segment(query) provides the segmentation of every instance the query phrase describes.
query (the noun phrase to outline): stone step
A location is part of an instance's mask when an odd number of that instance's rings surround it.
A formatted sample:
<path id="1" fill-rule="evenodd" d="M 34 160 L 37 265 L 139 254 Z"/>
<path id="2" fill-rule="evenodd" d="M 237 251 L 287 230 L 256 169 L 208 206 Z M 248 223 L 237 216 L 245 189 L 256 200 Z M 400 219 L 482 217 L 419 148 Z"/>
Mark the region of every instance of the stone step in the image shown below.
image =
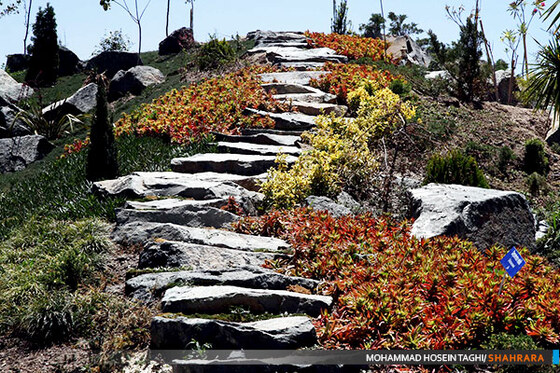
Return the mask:
<path id="1" fill-rule="evenodd" d="M 229 172 L 242 175 L 258 175 L 265 172 L 269 169 L 276 166 L 276 156 L 266 156 L 222 153 L 204 153 L 185 158 L 176 158 L 171 161 L 171 167 L 173 171 L 178 172 L 192 173 L 205 172 L 220 172 L 227 173 Z M 288 156 L 287 163 L 294 163 L 296 158 L 292 156 Z"/>
<path id="2" fill-rule="evenodd" d="M 264 40 L 259 42 L 259 43 L 255 45 L 255 48 L 272 47 L 280 47 L 285 48 L 287 47 L 294 48 L 309 49 L 309 44 L 305 41 L 289 41 L 281 42 L 270 40 Z"/>
<path id="3" fill-rule="evenodd" d="M 281 83 L 303 85 L 309 85 L 311 79 L 318 79 L 327 73 L 323 71 L 306 71 L 302 72 L 294 71 L 284 72 L 270 73 L 260 74 L 259 76 L 263 82 L 268 83 Z"/>
<path id="4" fill-rule="evenodd" d="M 256 322 L 238 323 L 215 320 L 181 317 L 183 316 L 155 316 L 151 324 L 151 349 L 187 349 L 187 345 L 194 339 L 201 344 L 210 343 L 213 349 L 294 349 L 313 346 L 317 343 L 316 331 L 310 319 L 304 316 L 274 318 Z"/>
<path id="5" fill-rule="evenodd" d="M 299 71 L 316 70 L 320 70 L 324 68 L 325 64 L 325 62 L 296 61 L 292 62 L 281 62 L 277 64 L 282 68 L 295 69 L 293 70 Z"/>
<path id="6" fill-rule="evenodd" d="M 259 133 L 251 135 L 228 135 L 216 133 L 212 133 L 216 141 L 221 141 L 233 143 L 247 143 L 265 145 L 290 146 L 297 146 L 298 142 L 302 140 L 300 136 L 286 135 L 280 135 L 264 133 Z"/>
<path id="7" fill-rule="evenodd" d="M 273 95 L 273 98 L 279 101 L 305 102 L 316 103 L 330 103 L 335 104 L 337 101 L 337 97 L 329 93 L 325 93 L 321 91 L 320 93 L 300 94 L 283 94 Z"/>
<path id="8" fill-rule="evenodd" d="M 306 130 L 315 127 L 315 121 L 316 117 L 299 113 L 294 112 L 276 113 L 272 113 L 254 109 L 248 108 L 244 110 L 244 114 L 247 115 L 268 116 L 275 121 L 275 129 L 288 130 L 292 130 L 296 129 L 301 130 Z"/>
<path id="9" fill-rule="evenodd" d="M 181 286 L 174 287 L 166 291 L 162 299 L 162 310 L 167 313 L 198 314 L 210 314 L 229 313 L 232 308 L 239 307 L 257 314 L 267 313 L 276 314 L 288 313 L 293 314 L 307 314 L 311 316 L 318 316 L 322 310 L 329 309 L 332 303 L 332 298 L 327 296 L 305 294 L 282 290 L 252 289 L 228 285 L 218 285 L 216 286 L 199 286 L 195 287 Z"/>
<path id="10" fill-rule="evenodd" d="M 260 86 L 268 93 L 273 93 L 274 95 L 279 94 L 304 94 L 323 93 L 312 87 L 308 86 L 288 83 L 265 83 Z"/>
<path id="11" fill-rule="evenodd" d="M 343 105 L 339 105 L 326 103 L 322 103 L 299 101 L 291 101 L 290 103 L 292 107 L 295 107 L 300 113 L 313 116 L 323 115 L 327 115 L 333 113 L 337 116 L 341 117 L 345 115 L 349 107 Z"/>
<path id="12" fill-rule="evenodd" d="M 259 42 L 264 42 L 268 43 L 273 42 L 284 42 L 291 41 L 289 42 L 298 41 L 306 41 L 307 39 L 304 32 L 298 31 L 275 31 L 265 30 L 267 31 L 260 30 L 255 31 L 247 33 L 247 39 L 252 40 Z"/>
<path id="13" fill-rule="evenodd" d="M 257 236 L 242 234 L 224 230 L 198 228 L 168 223 L 157 223 L 133 221 L 127 224 L 117 226 L 113 233 L 112 237 L 115 242 L 123 244 L 146 246 L 156 239 L 197 244 L 209 246 L 221 247 L 246 251 L 258 251 L 260 250 L 272 252 L 290 250 L 290 245 L 286 242 L 277 238 Z"/>
<path id="14" fill-rule="evenodd" d="M 298 136 L 301 140 L 301 135 L 305 130 L 285 130 L 275 129 L 265 128 L 267 129 L 261 128 L 245 128 L 240 130 L 242 136 L 249 136 L 265 134 L 266 135 L 289 136 Z"/>
<path id="15" fill-rule="evenodd" d="M 263 197 L 248 188 L 254 188 L 254 177 L 224 173 L 204 172 L 193 174 L 170 172 L 137 172 L 114 180 L 107 180 L 94 183 L 92 188 L 95 193 L 105 196 L 128 198 L 163 197 L 169 196 L 187 198 L 192 198 L 197 200 L 212 199 L 226 199 L 230 196 L 234 196 L 239 200 L 250 200 L 259 201 Z"/>
<path id="16" fill-rule="evenodd" d="M 335 51 L 329 48 L 321 48 L 305 49 L 290 47 L 283 47 L 265 46 L 263 47 L 254 48 L 246 52 L 249 54 L 266 53 L 268 59 L 273 63 L 300 62 L 308 63 L 309 62 L 325 62 L 346 63 L 348 60 L 347 56 L 337 55 Z"/>
<path id="17" fill-rule="evenodd" d="M 123 225 L 135 222 L 168 223 L 193 227 L 230 228 L 231 224 L 239 220 L 239 216 L 227 211 L 218 208 L 207 206 L 200 206 L 189 204 L 178 204 L 172 207 L 164 206 L 150 209 L 148 208 L 140 209 L 126 208 L 116 209 L 116 220 L 118 225 Z"/>
<path id="18" fill-rule="evenodd" d="M 153 268 L 183 268 L 191 270 L 212 270 L 217 271 L 245 266 L 260 266 L 267 260 L 272 260 L 280 258 L 285 258 L 286 254 L 281 254 L 245 251 L 209 246 L 178 242 L 166 241 L 168 242 L 154 242 L 144 249 L 140 256 L 138 267 L 140 269 Z"/>
<path id="19" fill-rule="evenodd" d="M 238 143 L 223 142 L 223 141 L 216 144 L 218 151 L 223 153 L 242 154 L 258 155 L 269 156 L 275 156 L 281 153 L 296 156 L 301 155 L 302 149 L 298 147 L 288 146 L 264 145 L 238 142 Z"/>
<path id="20" fill-rule="evenodd" d="M 285 275 L 260 267 L 254 267 L 247 266 L 236 268 L 229 268 L 222 271 L 212 270 L 200 271 L 184 271 L 147 273 L 131 278 L 126 281 L 125 291 L 127 295 L 140 300 L 151 301 L 162 296 L 164 291 L 170 288 L 171 285 L 175 286 L 182 285 L 198 286 L 229 285 L 257 289 L 289 290 L 287 289 L 294 286 L 300 286 L 310 291 L 314 291 L 320 283 L 319 281 L 298 277 Z"/>

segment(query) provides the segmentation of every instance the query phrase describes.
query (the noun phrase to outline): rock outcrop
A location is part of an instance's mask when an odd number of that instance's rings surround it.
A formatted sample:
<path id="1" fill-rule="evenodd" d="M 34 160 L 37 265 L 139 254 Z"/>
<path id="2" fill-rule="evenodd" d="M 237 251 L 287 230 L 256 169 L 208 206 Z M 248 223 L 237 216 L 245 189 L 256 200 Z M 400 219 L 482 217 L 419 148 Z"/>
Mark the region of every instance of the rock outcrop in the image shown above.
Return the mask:
<path id="1" fill-rule="evenodd" d="M 41 159 L 51 151 L 55 147 L 42 136 L 34 135 L 0 139 L 0 174 L 10 172 L 20 171 L 25 168 L 30 164 Z"/>
<path id="2" fill-rule="evenodd" d="M 97 101 L 96 97 L 97 93 L 97 86 L 95 83 L 91 83 L 81 88 L 75 93 L 67 99 L 59 101 L 48 106 L 43 109 L 43 115 L 49 119 L 54 119 L 66 114 L 79 115 L 90 112 L 96 105 Z"/>
<path id="3" fill-rule="evenodd" d="M 158 55 L 164 55 L 175 54 L 181 52 L 182 50 L 186 50 L 190 49 L 196 45 L 193 34 L 193 30 L 189 28 L 183 27 L 173 32 L 167 37 L 159 43 L 159 48 Z"/>
<path id="4" fill-rule="evenodd" d="M 88 61 L 86 65 L 86 70 L 95 70 L 99 73 L 104 73 L 110 80 L 119 70 L 127 70 L 135 66 L 144 65 L 140 57 L 137 53 L 113 51 L 106 51 L 99 54 Z"/>
<path id="5" fill-rule="evenodd" d="M 135 66 L 126 71 L 122 70 L 116 73 L 110 83 L 108 99 L 112 101 L 119 99 L 129 93 L 133 95 L 139 95 L 149 86 L 160 84 L 165 81 L 165 77 L 161 71 L 150 66 Z"/>

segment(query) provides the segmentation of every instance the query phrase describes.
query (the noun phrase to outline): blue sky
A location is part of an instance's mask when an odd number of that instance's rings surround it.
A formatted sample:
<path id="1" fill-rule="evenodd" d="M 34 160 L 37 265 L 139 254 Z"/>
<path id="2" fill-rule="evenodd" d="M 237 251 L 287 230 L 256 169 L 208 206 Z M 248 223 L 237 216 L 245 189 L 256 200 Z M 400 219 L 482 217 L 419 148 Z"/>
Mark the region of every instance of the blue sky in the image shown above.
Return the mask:
<path id="1" fill-rule="evenodd" d="M 243 1 L 221 0 L 195 0 L 195 38 L 199 41 L 205 41 L 211 33 L 226 38 L 236 34 L 243 35 L 252 30 L 307 30 L 328 32 L 332 15 L 332 0 L 247 0 Z M 88 59 L 105 32 L 121 28 L 135 44 L 137 39 L 137 28 L 120 7 L 115 6 L 107 12 L 103 11 L 98 0 L 51 0 L 57 16 L 59 40 L 83 59 Z M 409 19 L 425 30 L 432 29 L 441 40 L 448 43 L 458 38 L 458 27 L 446 17 L 445 5 L 458 6 L 462 4 L 469 12 L 474 5 L 474 0 L 465 1 L 451 0 L 384 0 L 385 12 L 393 11 L 398 14 L 407 14 Z M 500 36 L 504 29 L 515 27 L 515 23 L 506 11 L 510 0 L 482 0 L 482 14 L 488 38 L 494 46 L 495 54 L 505 59 L 504 45 L 500 41 Z M 156 50 L 158 44 L 165 36 L 165 12 L 166 0 L 152 0 L 143 20 L 143 51 Z M 5 63 L 5 55 L 23 52 L 23 13 L 0 18 L 0 64 Z M 355 31 L 371 14 L 380 11 L 379 0 L 348 0 L 351 20 Z M 188 8 L 184 0 L 172 0 L 171 30 L 188 24 Z M 531 36 L 543 43 L 547 42 L 548 36 L 544 29 L 545 25 L 536 18 L 531 27 Z M 46 1 L 34 0 L 33 13 L 41 6 L 45 7 Z M 534 55 L 537 50 L 536 44 L 531 39 L 529 51 Z M 147 0 L 139 0 L 140 5 Z"/>

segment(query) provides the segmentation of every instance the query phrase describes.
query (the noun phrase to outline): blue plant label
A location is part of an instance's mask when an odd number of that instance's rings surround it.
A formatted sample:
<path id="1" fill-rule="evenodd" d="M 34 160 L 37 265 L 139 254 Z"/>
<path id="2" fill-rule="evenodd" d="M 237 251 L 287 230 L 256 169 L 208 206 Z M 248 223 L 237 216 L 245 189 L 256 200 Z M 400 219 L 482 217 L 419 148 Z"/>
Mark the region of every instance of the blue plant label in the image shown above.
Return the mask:
<path id="1" fill-rule="evenodd" d="M 526 263 L 514 246 L 504 257 L 500 262 L 505 269 L 509 276 L 512 278 L 524 267 Z"/>

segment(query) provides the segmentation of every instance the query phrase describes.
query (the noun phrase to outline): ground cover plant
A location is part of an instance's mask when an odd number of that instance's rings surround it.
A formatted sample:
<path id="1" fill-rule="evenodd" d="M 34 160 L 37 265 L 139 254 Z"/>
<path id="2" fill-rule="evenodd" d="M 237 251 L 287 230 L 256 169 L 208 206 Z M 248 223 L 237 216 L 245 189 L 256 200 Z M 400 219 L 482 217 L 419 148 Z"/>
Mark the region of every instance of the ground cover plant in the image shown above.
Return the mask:
<path id="1" fill-rule="evenodd" d="M 236 133 L 240 126 L 253 127 L 271 127 L 274 123 L 269 117 L 245 116 L 241 113 L 246 107 L 255 108 L 263 108 L 270 111 L 275 111 L 281 108 L 288 109 L 284 105 L 274 101 L 270 93 L 266 93 L 260 86 L 261 83 L 257 76 L 259 73 L 270 72 L 272 68 L 252 66 L 218 78 L 209 79 L 178 90 L 173 90 L 149 104 L 143 105 L 132 113 L 123 115 L 116 123 L 115 135 L 119 136 L 125 133 L 142 136 L 147 135 L 168 138 L 174 143 L 185 144 L 196 142 L 206 137 L 210 132 L 215 131 L 227 133 Z"/>
<path id="2" fill-rule="evenodd" d="M 355 60 L 368 57 L 375 61 L 384 59 L 386 45 L 384 41 L 380 39 L 367 38 L 351 35 L 343 35 L 335 33 L 328 34 L 312 32 L 305 32 L 309 45 L 313 47 L 325 47 L 333 49 L 338 54 L 346 56 L 350 59 Z"/>
<path id="3" fill-rule="evenodd" d="M 542 348 L 558 343 L 560 330 L 560 272 L 542 257 L 530 254 L 528 250 L 521 251 L 528 264 L 514 279 L 508 279 L 501 296 L 496 297 L 504 271 L 499 262 L 506 250 L 497 246 L 483 253 L 469 242 L 454 238 L 417 239 L 411 236 L 409 222 L 398 223 L 388 218 L 375 218 L 369 215 L 362 215 L 335 219 L 326 212 L 316 212 L 301 208 L 289 211 L 274 211 L 260 218 L 247 218 L 238 224 L 237 230 L 241 232 L 281 237 L 289 241 L 296 253 L 289 263 L 280 261 L 270 262 L 269 266 L 290 274 L 328 281 L 324 291 L 333 295 L 337 303 L 331 313 L 325 311 L 316 322 L 321 343 L 325 348 L 406 349 L 455 349 L 479 347 L 496 334 L 527 335 Z"/>

